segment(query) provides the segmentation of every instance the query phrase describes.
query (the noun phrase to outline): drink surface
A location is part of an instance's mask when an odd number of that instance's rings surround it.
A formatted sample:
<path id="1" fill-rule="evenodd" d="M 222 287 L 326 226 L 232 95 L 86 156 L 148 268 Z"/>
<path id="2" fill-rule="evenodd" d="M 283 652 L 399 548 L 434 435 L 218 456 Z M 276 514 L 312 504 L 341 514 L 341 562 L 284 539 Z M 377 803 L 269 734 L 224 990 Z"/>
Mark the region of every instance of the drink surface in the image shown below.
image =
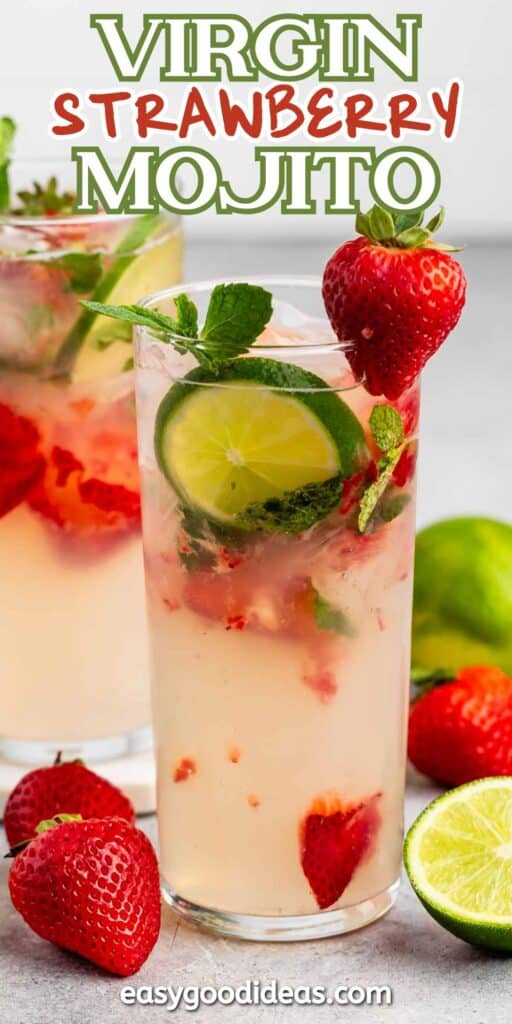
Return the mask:
<path id="1" fill-rule="evenodd" d="M 0 734 L 8 740 L 77 742 L 123 735 L 148 725 L 149 711 L 140 532 L 140 505 L 130 336 L 102 317 L 86 318 L 79 301 L 103 289 L 120 301 L 133 302 L 151 288 L 181 277 L 181 236 L 177 227 L 161 218 L 139 234 L 139 246 L 122 248 L 129 233 L 136 242 L 137 221 L 100 218 L 32 219 L 30 223 L 12 218 L 0 223 L 0 560 L 0 667 Z M 74 351 L 60 366 L 58 356 L 72 338 Z"/>
<path id="2" fill-rule="evenodd" d="M 171 405 L 169 386 L 189 368 L 147 338 L 140 343 L 138 407 L 146 572 L 153 671 L 153 701 L 158 774 L 161 872 L 170 892 L 193 904 L 237 914 L 292 916 L 355 905 L 392 887 L 400 873 L 414 525 L 414 474 L 419 398 L 412 388 L 394 403 L 408 439 L 386 491 L 386 503 L 379 505 L 362 533 L 357 524 L 362 495 L 378 473 L 379 453 L 368 424 L 373 407 L 386 401 L 370 396 L 352 376 L 340 349 L 314 350 L 325 343 L 325 324 L 297 328 L 275 321 L 259 341 L 272 347 L 272 360 L 320 375 L 335 404 L 322 412 L 344 467 L 337 499 L 314 522 L 299 519 L 277 528 L 279 500 L 251 513 L 243 512 L 244 486 L 259 487 L 241 476 L 241 460 L 249 473 L 258 465 L 266 486 L 294 489 L 313 449 L 316 455 L 307 471 L 321 489 L 329 484 L 331 450 L 322 444 L 307 407 L 302 434 L 293 416 L 301 416 L 304 397 L 259 383 L 257 392 L 244 381 L 258 362 L 258 346 L 237 361 L 239 381 L 201 386 L 203 391 L 171 416 L 162 442 L 162 410 Z M 208 456 L 202 440 L 190 462 L 196 470 L 184 485 L 180 460 L 187 428 L 195 428 L 199 408 L 207 412 Z M 223 431 L 231 432 L 227 455 L 235 470 L 217 488 L 213 515 L 211 473 L 202 464 L 222 441 Z M 210 513 L 191 505 L 190 494 L 203 496 Z M 352 431 L 352 443 L 353 466 L 342 436 Z M 293 415 L 276 399 L 301 403 Z M 299 446 L 284 459 L 292 431 Z"/>

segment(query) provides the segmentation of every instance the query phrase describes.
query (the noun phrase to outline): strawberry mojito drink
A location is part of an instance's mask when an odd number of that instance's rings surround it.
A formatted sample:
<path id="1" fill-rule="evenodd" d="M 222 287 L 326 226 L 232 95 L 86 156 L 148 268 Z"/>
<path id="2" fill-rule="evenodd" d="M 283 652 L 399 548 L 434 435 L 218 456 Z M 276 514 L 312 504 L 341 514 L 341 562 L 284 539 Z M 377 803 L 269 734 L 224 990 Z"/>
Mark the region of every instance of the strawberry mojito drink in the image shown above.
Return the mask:
<path id="1" fill-rule="evenodd" d="M 180 278 L 181 238 L 176 222 L 156 214 L 143 217 L 74 216 L 71 211 L 73 197 L 53 181 L 21 193 L 0 216 L 0 729 L 0 753 L 11 760 L 46 762 L 55 749 L 70 749 L 91 758 L 114 756 L 149 745 L 149 717 L 140 535 L 140 506 L 130 329 L 82 309 L 80 299 L 91 297 L 132 302 L 151 289 Z"/>
<path id="2" fill-rule="evenodd" d="M 395 332 L 396 362 L 366 299 L 363 343 L 374 321 L 376 342 L 369 355 L 344 336 L 338 317 L 344 300 L 343 246 L 325 270 L 323 292 L 321 281 L 311 278 L 191 286 L 186 295 L 168 289 L 137 309 L 106 310 L 139 323 L 136 358 L 144 542 L 152 660 L 152 693 L 157 760 L 161 874 L 165 897 L 184 916 L 217 931 L 247 938 L 295 939 L 346 932 L 377 918 L 392 905 L 400 874 L 414 534 L 414 496 L 419 404 L 417 381 L 422 354 L 409 345 L 408 362 Z M 424 250 L 395 243 L 387 249 L 371 237 L 356 243 L 369 263 L 371 249 L 406 268 Z M 351 295 L 363 303 L 352 262 Z"/>

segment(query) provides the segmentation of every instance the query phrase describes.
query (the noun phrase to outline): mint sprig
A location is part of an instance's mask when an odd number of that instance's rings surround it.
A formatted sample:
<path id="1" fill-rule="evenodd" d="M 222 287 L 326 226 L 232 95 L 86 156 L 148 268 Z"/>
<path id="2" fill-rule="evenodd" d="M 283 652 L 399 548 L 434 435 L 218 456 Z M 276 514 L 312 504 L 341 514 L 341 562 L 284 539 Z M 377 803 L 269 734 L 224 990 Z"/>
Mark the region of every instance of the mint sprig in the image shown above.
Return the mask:
<path id="1" fill-rule="evenodd" d="M 0 117 L 0 212 L 5 212 L 9 210 L 10 206 L 10 194 L 9 171 L 11 151 L 16 131 L 16 126 L 14 121 L 9 117 Z"/>
<path id="2" fill-rule="evenodd" d="M 388 404 L 374 406 L 369 419 L 371 434 L 382 455 L 377 464 L 377 479 L 366 487 L 360 502 L 358 520 L 358 531 L 364 533 L 378 507 L 382 506 L 382 519 L 388 522 L 401 512 L 406 502 L 401 501 L 384 503 L 383 501 L 392 479 L 394 471 L 409 442 L 405 435 L 402 418 L 395 408 Z"/>
<path id="3" fill-rule="evenodd" d="M 164 342 L 169 343 L 181 354 L 191 353 L 200 365 L 215 373 L 226 363 L 248 351 L 270 320 L 272 313 L 272 298 L 270 293 L 261 287 L 244 283 L 234 283 L 217 286 L 212 291 L 203 328 L 199 333 L 198 312 L 194 302 L 184 292 L 175 297 L 176 317 L 171 317 L 156 310 L 134 305 L 115 306 L 93 301 L 82 301 L 85 310 L 95 315 L 100 314 L 148 328 L 155 337 Z"/>

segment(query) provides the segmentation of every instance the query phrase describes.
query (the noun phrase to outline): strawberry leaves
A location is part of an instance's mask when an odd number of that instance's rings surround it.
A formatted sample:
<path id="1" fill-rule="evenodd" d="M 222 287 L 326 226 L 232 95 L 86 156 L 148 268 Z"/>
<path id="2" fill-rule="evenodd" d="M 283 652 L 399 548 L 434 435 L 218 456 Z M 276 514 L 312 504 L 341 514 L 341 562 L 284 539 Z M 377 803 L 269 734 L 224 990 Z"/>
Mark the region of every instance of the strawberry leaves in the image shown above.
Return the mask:
<path id="1" fill-rule="evenodd" d="M 387 502 L 387 492 L 395 470 L 409 442 L 405 435 L 402 418 L 396 409 L 388 404 L 374 406 L 369 421 L 372 436 L 382 455 L 377 464 L 377 478 L 365 489 L 360 502 L 358 520 L 358 531 L 364 533 L 378 507 L 383 520 L 388 522 L 401 512 L 404 506 L 404 495 Z"/>
<path id="2" fill-rule="evenodd" d="M 423 211 L 401 212 L 392 212 L 375 204 L 368 213 L 358 213 L 356 217 L 356 229 L 358 233 L 366 237 L 371 241 L 387 247 L 401 248 L 405 249 L 426 247 L 438 249 L 445 251 L 459 251 L 456 247 L 434 241 L 433 236 L 443 224 L 445 213 L 444 206 L 423 226 Z"/>

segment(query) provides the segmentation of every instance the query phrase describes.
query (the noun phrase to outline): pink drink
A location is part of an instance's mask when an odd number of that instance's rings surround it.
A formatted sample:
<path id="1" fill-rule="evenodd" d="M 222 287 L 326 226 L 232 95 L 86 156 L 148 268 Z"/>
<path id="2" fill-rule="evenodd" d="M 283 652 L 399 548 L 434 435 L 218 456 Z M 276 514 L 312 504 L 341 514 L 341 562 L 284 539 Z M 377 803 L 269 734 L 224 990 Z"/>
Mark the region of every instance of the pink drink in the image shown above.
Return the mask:
<path id="1" fill-rule="evenodd" d="M 7 217 L 0 222 L 0 597 L 0 751 L 6 759 L 47 763 L 58 748 L 93 758 L 114 756 L 149 746 L 149 707 L 140 528 L 140 507 L 130 334 L 102 317 L 86 319 L 78 300 L 92 297 L 99 286 L 118 302 L 133 302 L 160 283 L 180 279 L 182 238 L 176 223 L 157 217 L 143 225 L 141 218 Z M 76 350 L 58 358 L 70 339 L 76 340 Z M 92 272 L 92 277 L 78 283 L 73 275 Z"/>
<path id="2" fill-rule="evenodd" d="M 348 931 L 380 916 L 391 906 L 400 875 L 414 527 L 414 470 L 419 398 L 412 389 L 395 404 L 410 440 L 397 466 L 383 503 L 363 534 L 357 528 L 358 504 L 379 457 L 367 423 L 373 407 L 386 401 L 369 395 L 353 378 L 340 347 L 320 318 L 303 318 L 286 303 L 296 300 L 316 314 L 321 302 L 319 285 L 308 282 L 267 282 L 278 301 L 272 324 L 250 355 L 292 364 L 317 374 L 354 413 L 366 436 L 367 447 L 357 473 L 345 480 L 335 508 L 312 527 L 296 534 L 256 531 L 242 535 L 209 526 L 179 499 L 156 462 L 153 441 L 157 408 L 173 383 L 191 369 L 190 360 L 141 331 L 138 346 L 138 403 L 146 574 L 153 670 L 153 710 L 157 758 L 161 869 L 166 897 L 182 914 L 222 932 L 250 938 L 302 938 Z M 254 421 L 254 391 L 247 390 L 243 407 Z M 219 417 L 228 398 L 227 384 L 215 396 Z M 277 438 L 284 421 L 270 425 Z M 259 402 L 266 402 L 268 389 L 261 389 Z M 214 430 L 214 411 L 205 429 Z M 200 287 L 188 291 L 197 300 Z"/>

